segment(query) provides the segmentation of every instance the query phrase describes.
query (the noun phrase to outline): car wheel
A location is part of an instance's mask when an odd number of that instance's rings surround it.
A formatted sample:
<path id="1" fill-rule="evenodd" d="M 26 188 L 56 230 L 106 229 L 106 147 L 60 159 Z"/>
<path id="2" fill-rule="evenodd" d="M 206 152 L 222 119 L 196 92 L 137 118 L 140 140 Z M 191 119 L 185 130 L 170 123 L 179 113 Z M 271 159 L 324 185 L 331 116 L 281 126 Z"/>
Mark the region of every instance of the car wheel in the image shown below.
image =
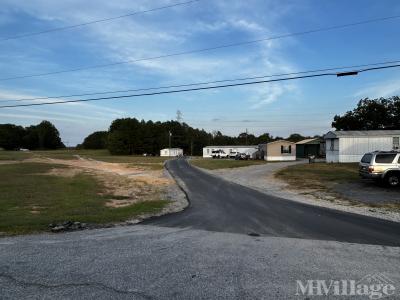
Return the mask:
<path id="1" fill-rule="evenodd" d="M 394 174 L 388 174 L 386 180 L 389 185 L 389 186 L 394 187 L 396 187 L 400 185 L 400 178 L 399 174 L 392 173 Z"/>

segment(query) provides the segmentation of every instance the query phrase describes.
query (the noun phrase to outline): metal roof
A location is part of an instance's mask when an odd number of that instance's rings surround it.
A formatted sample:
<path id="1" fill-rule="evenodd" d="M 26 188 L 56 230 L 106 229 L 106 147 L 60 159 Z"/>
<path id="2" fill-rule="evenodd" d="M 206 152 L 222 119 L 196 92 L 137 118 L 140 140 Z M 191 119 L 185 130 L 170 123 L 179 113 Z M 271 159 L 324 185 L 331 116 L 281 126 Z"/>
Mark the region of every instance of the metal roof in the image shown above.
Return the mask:
<path id="1" fill-rule="evenodd" d="M 165 149 L 161 149 L 160 151 L 167 150 L 182 150 L 182 148 L 163 148 Z"/>
<path id="2" fill-rule="evenodd" d="M 299 144 L 299 145 L 303 144 L 307 144 L 313 142 L 321 143 L 320 142 L 320 138 L 309 138 L 311 139 L 306 139 L 298 142 L 295 144 Z"/>
<path id="3" fill-rule="evenodd" d="M 281 143 L 285 142 L 286 143 L 294 144 L 296 143 L 286 140 L 275 140 L 277 141 L 270 142 L 266 145 L 277 143 Z"/>
<path id="4" fill-rule="evenodd" d="M 223 146 L 219 145 L 214 145 L 216 146 L 207 146 L 203 148 L 258 148 L 258 145 L 227 145 Z"/>
<path id="5" fill-rule="evenodd" d="M 324 136 L 325 138 L 344 137 L 353 137 L 374 136 L 400 136 L 400 130 L 366 130 L 364 131 L 330 131 Z"/>

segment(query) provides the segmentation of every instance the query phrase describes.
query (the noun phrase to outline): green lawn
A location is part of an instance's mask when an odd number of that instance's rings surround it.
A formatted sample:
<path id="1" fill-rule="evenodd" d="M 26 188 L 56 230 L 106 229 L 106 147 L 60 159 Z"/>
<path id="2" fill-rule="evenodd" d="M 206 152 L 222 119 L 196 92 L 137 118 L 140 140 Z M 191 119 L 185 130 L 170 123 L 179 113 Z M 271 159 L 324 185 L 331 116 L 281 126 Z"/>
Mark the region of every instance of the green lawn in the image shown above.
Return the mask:
<path id="1" fill-rule="evenodd" d="M 84 158 L 90 158 L 96 160 L 113 163 L 128 163 L 133 165 L 131 166 L 139 166 L 150 169 L 155 170 L 159 170 L 163 168 L 163 164 L 167 158 L 163 157 L 157 157 L 147 156 L 147 157 L 136 155 L 112 155 L 106 150 L 70 150 L 65 149 L 61 150 L 35 151 L 24 152 L 18 151 L 0 151 L 0 160 L 21 160 L 34 157 L 44 157 L 56 159 L 66 159 L 64 160 L 76 159 L 76 154 Z"/>
<path id="2" fill-rule="evenodd" d="M 263 164 L 267 163 L 266 161 L 262 160 L 244 160 L 222 159 L 206 159 L 201 158 L 197 159 L 194 159 L 190 161 L 191 164 L 198 167 L 211 170 L 229 168 L 245 167 L 247 166 Z"/>
<path id="3" fill-rule="evenodd" d="M 20 161 L 32 157 L 32 153 L 31 152 L 15 151 L 5 151 L 1 150 L 0 153 L 0 162 L 2 161 L 11 160 Z"/>
<path id="4" fill-rule="evenodd" d="M 106 223 L 126 220 L 139 214 L 158 211 L 165 206 L 168 202 L 159 199 L 159 195 L 154 195 L 154 201 L 148 201 L 120 208 L 109 208 L 104 205 L 107 200 L 119 196 L 105 196 L 98 193 L 104 192 L 104 188 L 94 176 L 87 174 L 79 174 L 72 177 L 65 177 L 46 175 L 49 170 L 55 167 L 60 168 L 66 168 L 65 166 L 48 164 L 32 163 L 19 163 L 15 164 L 0 165 L 0 232 L 11 234 L 29 233 L 48 229 L 49 223 L 61 222 L 69 220 L 90 223 Z"/>
<path id="5" fill-rule="evenodd" d="M 276 173 L 276 177 L 286 181 L 294 187 L 297 188 L 320 188 L 325 189 L 336 183 L 354 181 L 359 179 L 358 172 L 358 163 L 336 164 L 316 163 L 314 164 L 303 164 L 290 166 L 281 170 Z"/>

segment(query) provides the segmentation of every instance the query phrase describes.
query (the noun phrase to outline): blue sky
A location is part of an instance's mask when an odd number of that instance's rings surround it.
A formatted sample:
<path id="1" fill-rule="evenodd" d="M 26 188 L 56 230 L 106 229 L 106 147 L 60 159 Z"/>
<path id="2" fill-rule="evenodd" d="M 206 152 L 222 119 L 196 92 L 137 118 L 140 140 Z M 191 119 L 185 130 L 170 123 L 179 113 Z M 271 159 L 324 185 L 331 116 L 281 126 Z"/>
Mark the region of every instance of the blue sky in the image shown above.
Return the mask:
<path id="1" fill-rule="evenodd" d="M 203 0 L 195 3 L 69 30 L 0 42 L 0 78 L 48 72 L 160 55 L 209 47 L 335 25 L 400 14 L 400 3 L 395 0 L 376 1 L 256 0 Z M 246 130 L 255 134 L 266 132 L 283 137 L 295 132 L 312 135 L 324 133 L 329 130 L 333 116 L 352 109 L 360 98 L 398 95 L 400 90 L 400 73 L 396 69 L 343 78 L 328 77 L 188 93 L 156 96 L 126 100 L 0 109 L 0 123 L 13 123 L 26 126 L 37 123 L 44 119 L 51 121 L 59 128 L 63 141 L 70 146 L 80 143 L 87 134 L 97 130 L 106 130 L 114 118 L 131 117 L 163 121 L 175 119 L 177 109 L 182 112 L 184 121 L 194 127 L 220 131 L 226 134 L 235 135 Z M 169 58 L 131 63 L 112 67 L 17 80 L 0 81 L 0 100 L 129 89 L 301 71 L 322 68 L 370 63 L 400 59 L 399 48 L 400 18 L 384 22 L 270 41 L 244 46 Z M 0 38 L 75 24 L 184 1 L 155 0 L 151 1 L 136 0 L 104 1 L 2 0 L 0 8 Z"/>

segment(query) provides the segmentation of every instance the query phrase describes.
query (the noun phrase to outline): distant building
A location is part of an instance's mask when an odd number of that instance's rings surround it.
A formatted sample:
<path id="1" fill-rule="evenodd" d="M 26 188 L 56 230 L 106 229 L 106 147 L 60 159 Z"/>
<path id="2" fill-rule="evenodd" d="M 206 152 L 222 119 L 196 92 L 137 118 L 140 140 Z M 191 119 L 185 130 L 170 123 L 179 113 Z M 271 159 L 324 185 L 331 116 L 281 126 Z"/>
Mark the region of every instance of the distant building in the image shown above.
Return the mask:
<path id="1" fill-rule="evenodd" d="M 182 156 L 183 154 L 183 149 L 179 148 L 168 148 L 164 149 L 161 149 L 160 152 L 160 156 L 169 157 L 173 157 Z"/>
<path id="2" fill-rule="evenodd" d="M 312 139 L 307 139 L 300 141 L 296 143 L 296 157 L 299 158 L 307 158 L 310 156 L 322 157 L 325 156 L 325 141 L 321 138 L 310 138 Z"/>
<path id="3" fill-rule="evenodd" d="M 326 142 L 326 162 L 359 162 L 362 157 L 365 153 L 379 150 L 382 151 L 398 150 L 400 147 L 400 130 L 371 130 L 367 131 L 331 131 L 324 135 L 324 138 Z"/>
<path id="4" fill-rule="evenodd" d="M 267 144 L 260 144 L 259 146 L 261 154 L 265 160 L 270 161 L 292 161 L 296 160 L 296 144 L 292 142 L 284 140 L 279 140 L 277 141 L 271 142 Z"/>
<path id="5" fill-rule="evenodd" d="M 256 145 L 244 145 L 236 146 L 238 145 L 231 146 L 227 145 L 229 146 L 208 146 L 203 148 L 203 157 L 207 158 L 211 158 L 212 156 L 212 151 L 223 150 L 228 156 L 231 152 L 235 152 L 244 153 L 250 155 L 251 158 L 255 158 L 256 154 L 258 151 L 258 146 Z"/>

